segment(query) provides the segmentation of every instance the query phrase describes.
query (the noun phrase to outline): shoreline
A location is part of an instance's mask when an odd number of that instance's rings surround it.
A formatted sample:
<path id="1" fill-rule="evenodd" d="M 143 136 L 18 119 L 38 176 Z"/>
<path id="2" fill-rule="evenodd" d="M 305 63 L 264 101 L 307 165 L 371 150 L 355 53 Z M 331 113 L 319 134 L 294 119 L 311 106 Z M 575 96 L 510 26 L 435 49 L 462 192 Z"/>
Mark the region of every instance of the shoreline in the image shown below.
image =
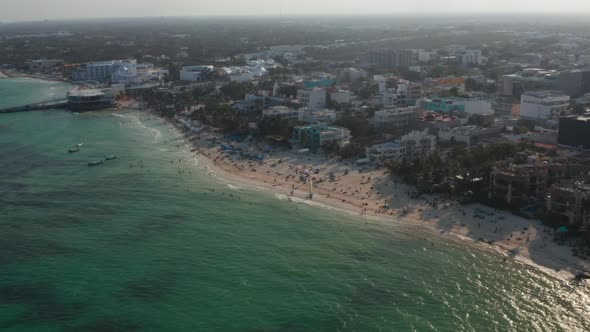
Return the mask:
<path id="1" fill-rule="evenodd" d="M 4 69 L 0 71 L 0 78 L 29 78 L 42 80 L 47 81 L 56 82 L 69 83 L 65 78 L 56 76 L 41 74 L 28 74 L 12 69 L 8 70 Z"/>
<path id="2" fill-rule="evenodd" d="M 189 131 L 176 121 L 163 119 L 174 128 L 191 148 L 190 156 L 197 161 L 198 166 L 220 181 L 244 186 L 248 189 L 263 189 L 283 200 L 331 209 L 367 220 L 401 226 L 421 237 L 436 236 L 457 242 L 462 245 L 472 245 L 480 249 L 492 251 L 503 256 L 502 260 L 513 259 L 565 280 L 570 279 L 578 272 L 590 268 L 589 262 L 573 256 L 570 246 L 557 244 L 552 238 L 554 231 L 533 221 L 478 204 L 460 205 L 456 202 L 445 200 L 437 195 L 422 195 L 414 198 L 413 188 L 393 179 L 383 169 L 365 173 L 358 173 L 356 167 L 347 163 L 332 161 L 313 155 L 298 156 L 293 152 L 280 151 L 271 153 L 271 157 L 262 162 L 242 159 L 219 150 L 220 144 L 233 144 L 222 139 L 219 135 L 206 132 L 196 134 Z M 296 171 L 303 163 L 320 169 L 319 176 L 325 175 L 328 170 L 350 169 L 347 175 L 338 176 L 336 181 L 315 184 L 313 200 L 305 199 L 309 192 L 307 184 L 297 181 Z"/>

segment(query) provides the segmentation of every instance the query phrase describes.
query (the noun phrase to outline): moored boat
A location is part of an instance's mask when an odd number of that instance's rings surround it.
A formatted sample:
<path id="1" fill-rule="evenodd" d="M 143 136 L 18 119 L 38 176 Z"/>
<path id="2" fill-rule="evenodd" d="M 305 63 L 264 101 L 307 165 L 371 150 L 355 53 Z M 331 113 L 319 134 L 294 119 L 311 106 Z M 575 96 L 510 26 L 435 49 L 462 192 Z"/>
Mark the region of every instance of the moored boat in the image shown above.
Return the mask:
<path id="1" fill-rule="evenodd" d="M 88 162 L 88 166 L 94 166 L 101 165 L 105 162 L 102 160 L 98 161 Z"/>
<path id="2" fill-rule="evenodd" d="M 105 156 L 105 160 L 107 160 L 108 161 L 117 159 L 117 156 L 113 155 L 108 155 L 110 156 Z"/>

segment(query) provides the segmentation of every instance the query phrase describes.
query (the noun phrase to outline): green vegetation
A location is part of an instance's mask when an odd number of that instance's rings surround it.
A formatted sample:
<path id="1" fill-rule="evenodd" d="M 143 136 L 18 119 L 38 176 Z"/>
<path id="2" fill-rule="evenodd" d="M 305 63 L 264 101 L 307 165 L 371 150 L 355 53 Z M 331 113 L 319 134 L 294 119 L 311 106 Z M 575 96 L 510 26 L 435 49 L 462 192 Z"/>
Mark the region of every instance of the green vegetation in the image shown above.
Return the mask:
<path id="1" fill-rule="evenodd" d="M 256 89 L 252 83 L 246 83 L 230 82 L 230 83 L 220 88 L 221 92 L 224 97 L 233 100 L 239 100 L 243 99 L 246 93 L 252 92 Z"/>
<path id="2" fill-rule="evenodd" d="M 335 155 L 343 159 L 359 158 L 363 156 L 365 151 L 363 147 L 360 144 L 352 142 L 344 145 L 342 147 L 332 141 L 331 143 L 324 145 L 322 148 L 326 155 Z"/>
<path id="3" fill-rule="evenodd" d="M 486 191 L 491 169 L 496 162 L 509 158 L 514 158 L 518 152 L 523 151 L 528 146 L 509 143 L 500 143 L 490 145 L 474 147 L 468 150 L 463 147 L 456 147 L 444 158 L 437 152 L 425 159 L 394 161 L 388 163 L 387 168 L 391 173 L 401 177 L 405 181 L 423 188 L 451 193 L 462 193 L 468 191 L 472 191 L 476 193 L 482 193 Z"/>

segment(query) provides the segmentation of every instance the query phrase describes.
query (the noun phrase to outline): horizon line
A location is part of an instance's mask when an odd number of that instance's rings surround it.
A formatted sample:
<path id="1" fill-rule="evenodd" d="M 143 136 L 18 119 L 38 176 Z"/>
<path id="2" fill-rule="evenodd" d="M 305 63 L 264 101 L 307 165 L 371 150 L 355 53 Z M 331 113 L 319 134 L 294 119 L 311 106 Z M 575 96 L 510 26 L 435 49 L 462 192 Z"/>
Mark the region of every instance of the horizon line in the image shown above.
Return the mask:
<path id="1" fill-rule="evenodd" d="M 480 11 L 452 12 L 421 12 L 410 11 L 406 12 L 378 13 L 365 13 L 317 14 L 284 14 L 258 14 L 254 15 L 248 14 L 219 14 L 197 15 L 166 15 L 160 16 L 156 15 L 136 16 L 97 16 L 73 18 L 45 18 L 16 20 L 4 19 L 0 19 L 0 25 L 5 24 L 56 22 L 72 22 L 84 20 L 122 20 L 127 19 L 131 20 L 142 19 L 217 19 L 221 18 L 242 19 L 252 18 L 275 19 L 304 18 L 335 18 L 346 17 L 350 18 L 377 17 L 396 17 L 403 16 L 420 18 L 425 17 L 429 18 L 434 16 L 442 18 L 449 17 L 460 17 L 476 15 L 476 17 L 483 17 L 501 15 L 532 17 L 539 16 L 552 16 L 556 18 L 567 17 L 581 17 L 590 14 L 590 11 L 565 11 L 561 12 L 543 11 L 488 11 L 484 12 Z"/>

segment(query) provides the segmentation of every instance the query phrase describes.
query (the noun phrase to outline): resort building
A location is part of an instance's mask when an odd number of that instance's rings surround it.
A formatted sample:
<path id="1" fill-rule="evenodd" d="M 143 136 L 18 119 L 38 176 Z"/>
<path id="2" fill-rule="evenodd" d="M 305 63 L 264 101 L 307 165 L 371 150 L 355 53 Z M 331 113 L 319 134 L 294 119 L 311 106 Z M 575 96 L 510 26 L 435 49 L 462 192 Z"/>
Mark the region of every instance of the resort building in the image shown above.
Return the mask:
<path id="1" fill-rule="evenodd" d="M 461 65 L 481 65 L 483 61 L 482 58 L 482 51 L 480 50 L 466 50 L 462 52 L 457 56 L 457 57 Z"/>
<path id="2" fill-rule="evenodd" d="M 556 120 L 565 112 L 566 112 L 569 106 L 570 97 L 561 93 L 550 91 L 527 91 L 521 97 L 520 118 L 536 121 Z"/>
<path id="3" fill-rule="evenodd" d="M 284 106 L 275 106 L 266 109 L 262 111 L 264 117 L 278 118 L 288 120 L 294 120 L 299 121 L 303 120 L 303 110 L 292 109 L 288 107 Z"/>
<path id="4" fill-rule="evenodd" d="M 432 95 L 436 95 L 445 93 L 449 93 L 450 91 L 455 90 L 459 93 L 465 93 L 465 85 L 467 78 L 463 76 L 457 77 L 452 76 L 452 77 L 439 78 L 435 79 L 429 78 L 425 79 L 424 84 L 426 90 Z"/>
<path id="5" fill-rule="evenodd" d="M 549 70 L 533 68 L 528 68 L 518 73 L 506 75 L 502 76 L 502 94 L 520 97 L 522 93 L 526 91 L 554 89 L 556 88 L 557 80 L 559 73 L 554 70 Z"/>
<path id="6" fill-rule="evenodd" d="M 368 73 L 364 70 L 363 69 L 351 68 L 346 68 L 341 72 L 340 76 L 340 80 L 346 82 L 355 82 L 360 80 L 365 79 L 368 77 Z"/>
<path id="7" fill-rule="evenodd" d="M 414 121 L 418 118 L 418 113 L 416 108 L 412 107 L 408 107 L 406 108 L 391 108 L 383 110 L 377 111 L 375 113 L 373 120 L 374 125 L 379 127 L 402 128 L 406 128 Z"/>
<path id="8" fill-rule="evenodd" d="M 514 96 L 510 95 L 499 95 L 492 101 L 492 106 L 494 113 L 496 116 L 509 118 L 512 117 L 514 112 L 515 112 L 515 108 L 520 108 L 518 102 Z"/>
<path id="9" fill-rule="evenodd" d="M 290 101 L 288 98 L 283 97 L 274 95 L 267 91 L 260 91 L 254 94 L 250 93 L 246 94 L 244 100 L 234 105 L 234 107 L 243 111 L 248 112 L 259 112 L 265 109 L 277 106 L 283 106 Z"/>
<path id="10" fill-rule="evenodd" d="M 208 79 L 210 74 L 214 71 L 214 67 L 210 65 L 203 65 L 201 66 L 187 66 L 183 67 L 180 71 L 180 80 L 183 81 L 200 82 L 204 81 Z"/>
<path id="11" fill-rule="evenodd" d="M 219 68 L 222 73 L 231 81 L 236 82 L 247 82 L 255 80 L 259 78 L 268 74 L 268 70 L 281 66 L 274 61 L 275 60 L 270 59 L 268 60 L 261 59 L 257 60 L 248 60 L 245 66 L 235 66 Z"/>
<path id="12" fill-rule="evenodd" d="M 511 165 L 503 167 L 494 167 L 491 173 L 489 198 L 499 200 L 508 204 L 524 204 L 529 203 L 537 199 L 541 199 L 546 192 L 548 180 L 548 168 L 543 165 L 526 164 L 522 165 Z"/>
<path id="13" fill-rule="evenodd" d="M 341 127 L 318 124 L 316 125 L 296 126 L 293 130 L 293 135 L 292 139 L 294 143 L 300 144 L 302 147 L 316 150 L 329 143 L 334 143 L 341 146 L 349 142 L 351 137 L 350 132 L 348 129 Z"/>
<path id="14" fill-rule="evenodd" d="M 326 89 L 322 88 L 314 88 L 310 89 L 301 89 L 297 91 L 297 98 L 301 104 L 309 109 L 322 109 L 326 108 L 327 104 L 327 98 Z"/>
<path id="15" fill-rule="evenodd" d="M 335 122 L 337 117 L 336 112 L 333 110 L 326 109 L 318 110 L 310 110 L 304 108 L 302 112 L 303 112 L 303 121 L 308 123 L 327 124 L 331 124 Z"/>
<path id="16" fill-rule="evenodd" d="M 500 133 L 503 129 L 499 127 L 497 128 L 485 128 L 477 126 L 463 126 L 439 130 L 438 135 L 439 140 L 445 142 L 449 142 L 453 143 L 458 142 L 464 143 L 468 146 L 474 145 L 478 143 L 480 138 Z"/>
<path id="17" fill-rule="evenodd" d="M 401 143 L 406 149 L 406 158 L 420 158 L 429 156 L 436 150 L 436 146 L 437 142 L 436 136 L 428 134 L 427 130 L 422 131 L 413 131 L 401 137 Z"/>
<path id="18" fill-rule="evenodd" d="M 389 160 L 402 160 L 408 158 L 422 158 L 431 155 L 436 149 L 436 137 L 433 135 L 429 135 L 427 131 L 413 131 L 397 140 L 390 142 L 373 146 L 366 149 L 366 158 L 375 163 L 381 164 Z"/>
<path id="19" fill-rule="evenodd" d="M 77 81 L 90 81 L 107 82 L 112 80 L 113 74 L 120 68 L 133 68 L 137 65 L 137 61 L 133 59 L 127 60 L 116 60 L 96 62 L 92 62 L 83 64 L 72 73 L 72 80 Z"/>
<path id="20" fill-rule="evenodd" d="M 382 50 L 380 51 L 373 51 L 368 54 L 368 60 L 370 64 L 391 68 L 406 67 L 414 65 L 418 62 L 417 55 L 411 50 Z"/>
<path id="21" fill-rule="evenodd" d="M 422 85 L 410 82 L 406 82 L 398 84 L 396 93 L 398 99 L 398 103 L 406 105 L 416 105 L 416 103 L 422 96 Z"/>
<path id="22" fill-rule="evenodd" d="M 376 145 L 366 148 L 366 158 L 373 162 L 373 163 L 382 164 L 387 161 L 392 160 L 403 160 L 406 156 L 406 148 L 402 145 L 400 139 L 395 141 Z"/>
<path id="23" fill-rule="evenodd" d="M 552 185 L 546 197 L 547 211 L 557 217 L 571 225 L 590 225 L 590 185 L 580 181 L 565 181 Z"/>
<path id="24" fill-rule="evenodd" d="M 422 113 L 418 120 L 416 124 L 416 128 L 422 130 L 427 129 L 429 133 L 436 134 L 440 131 L 444 131 L 449 130 L 453 128 L 465 125 L 468 123 L 468 118 L 466 117 L 461 118 L 453 115 L 449 115 L 442 113 L 438 113 L 430 111 Z"/>
<path id="25" fill-rule="evenodd" d="M 342 90 L 338 90 L 330 93 L 330 98 L 331 102 L 338 104 L 351 104 L 352 94 L 350 91 Z"/>
<path id="26" fill-rule="evenodd" d="M 494 112 L 491 102 L 487 100 L 478 98 L 434 98 L 430 99 L 427 99 L 421 102 L 421 107 L 427 110 L 432 111 L 446 113 L 456 112 L 470 114 L 493 114 Z"/>
<path id="27" fill-rule="evenodd" d="M 490 179 L 490 197 L 495 198 L 510 204 L 516 204 L 529 203 L 535 200 L 539 200 L 546 199 L 546 193 L 550 188 L 550 184 L 557 183 L 565 178 L 584 178 L 588 176 L 590 169 L 590 163 L 588 159 L 572 158 L 550 158 L 538 155 L 532 155 L 527 157 L 527 162 L 523 164 L 500 163 L 493 168 Z M 561 200 L 563 188 L 555 188 L 559 195 L 555 194 L 552 200 L 557 201 Z"/>

